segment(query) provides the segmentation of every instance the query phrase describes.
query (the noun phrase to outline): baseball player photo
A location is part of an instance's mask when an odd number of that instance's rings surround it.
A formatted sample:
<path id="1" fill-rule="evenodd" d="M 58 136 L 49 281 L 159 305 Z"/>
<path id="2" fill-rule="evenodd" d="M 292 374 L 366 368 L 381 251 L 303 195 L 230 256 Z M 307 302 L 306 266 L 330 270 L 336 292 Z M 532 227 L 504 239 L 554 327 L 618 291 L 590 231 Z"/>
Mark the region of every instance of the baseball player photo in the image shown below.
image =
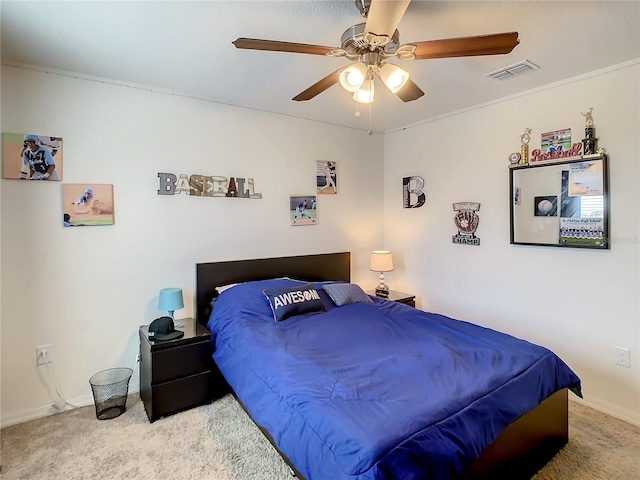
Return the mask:
<path id="1" fill-rule="evenodd" d="M 5 179 L 12 179 L 46 181 L 62 181 L 63 152 L 62 147 L 63 143 L 61 137 L 56 137 L 32 134 L 3 133 L 3 175 Z"/>
<path id="2" fill-rule="evenodd" d="M 114 208 L 113 185 L 109 184 L 62 184 L 63 196 L 63 226 L 67 227 L 78 226 L 114 225 Z"/>
<path id="3" fill-rule="evenodd" d="M 292 226 L 305 225 L 315 225 L 317 220 L 317 211 L 316 196 L 290 196 L 289 212 L 290 222 Z"/>

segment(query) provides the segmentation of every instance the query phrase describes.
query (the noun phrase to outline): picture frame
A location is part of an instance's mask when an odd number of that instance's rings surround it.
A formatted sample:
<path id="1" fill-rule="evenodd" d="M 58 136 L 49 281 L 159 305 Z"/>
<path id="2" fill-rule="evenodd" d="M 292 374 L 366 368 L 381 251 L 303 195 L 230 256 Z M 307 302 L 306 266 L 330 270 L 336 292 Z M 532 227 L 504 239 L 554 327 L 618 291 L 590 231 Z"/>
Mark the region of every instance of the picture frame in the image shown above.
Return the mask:
<path id="1" fill-rule="evenodd" d="M 533 204 L 534 210 L 534 216 L 541 217 L 553 217 L 557 216 L 558 212 L 557 208 L 558 202 L 558 196 L 535 196 Z"/>
<path id="2" fill-rule="evenodd" d="M 601 249 L 610 249 L 608 171 L 608 156 L 603 154 L 596 157 L 570 159 L 558 162 L 510 168 L 510 188 L 511 192 L 510 215 L 510 244 Z M 547 204 L 541 213 L 538 205 L 542 202 L 549 202 L 551 207 Z"/>
<path id="3" fill-rule="evenodd" d="M 571 131 L 570 127 L 565 129 L 557 130 L 541 134 L 541 152 L 548 154 L 561 153 L 569 150 L 572 148 L 571 137 Z"/>
<path id="4" fill-rule="evenodd" d="M 64 158 L 62 137 L 28 133 L 18 133 L 2 132 L 3 178 L 21 180 L 58 181 L 63 181 L 63 170 Z"/>
<path id="5" fill-rule="evenodd" d="M 291 226 L 312 225 L 317 225 L 317 199 L 315 195 L 297 195 L 295 196 L 291 196 L 289 200 L 289 214 Z"/>
<path id="6" fill-rule="evenodd" d="M 62 215 L 63 227 L 90 226 L 98 226 L 113 225 L 115 222 L 114 209 L 114 189 L 112 184 L 96 184 L 90 183 L 70 184 L 66 183 L 62 185 L 62 204 L 63 202 Z"/>
<path id="7" fill-rule="evenodd" d="M 316 160 L 316 194 L 338 194 L 337 181 L 337 161 Z"/>

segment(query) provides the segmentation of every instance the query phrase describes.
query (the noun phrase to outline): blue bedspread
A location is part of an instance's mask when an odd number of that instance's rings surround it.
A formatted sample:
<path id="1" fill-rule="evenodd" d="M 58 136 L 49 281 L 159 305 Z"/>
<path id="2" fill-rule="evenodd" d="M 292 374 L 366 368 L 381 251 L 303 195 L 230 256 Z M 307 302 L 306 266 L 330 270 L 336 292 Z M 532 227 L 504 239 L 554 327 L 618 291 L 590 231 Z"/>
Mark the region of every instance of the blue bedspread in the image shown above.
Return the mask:
<path id="1" fill-rule="evenodd" d="M 292 286 L 296 281 L 281 279 L 241 284 L 220 294 L 208 324 L 215 347 L 214 358 L 221 371 L 256 423 L 267 430 L 281 450 L 308 480 L 369 479 L 445 479 L 460 471 L 496 439 L 504 428 L 558 390 L 570 386 L 579 394 L 579 379 L 555 354 L 543 347 L 486 328 L 376 298 L 373 304 L 361 303 L 332 308 L 331 300 L 324 298 L 329 311 L 296 316 L 276 324 L 262 289 Z"/>

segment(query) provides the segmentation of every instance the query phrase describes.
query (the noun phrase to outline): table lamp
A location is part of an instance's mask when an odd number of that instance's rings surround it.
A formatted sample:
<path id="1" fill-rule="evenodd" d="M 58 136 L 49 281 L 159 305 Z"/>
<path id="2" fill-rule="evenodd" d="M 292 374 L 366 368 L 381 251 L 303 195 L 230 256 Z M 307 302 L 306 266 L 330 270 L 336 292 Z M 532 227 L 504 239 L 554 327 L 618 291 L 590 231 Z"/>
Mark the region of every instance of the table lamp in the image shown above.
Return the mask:
<path id="1" fill-rule="evenodd" d="M 158 310 L 167 311 L 174 322 L 174 327 L 178 327 L 182 325 L 174 319 L 174 311 L 184 307 L 182 289 L 178 288 L 166 288 L 159 291 Z"/>
<path id="2" fill-rule="evenodd" d="M 370 270 L 380 272 L 379 279 L 379 284 L 375 290 L 376 296 L 387 298 L 389 294 L 389 287 L 384 282 L 384 272 L 392 271 L 394 269 L 391 251 L 383 250 L 376 250 L 371 252 Z"/>

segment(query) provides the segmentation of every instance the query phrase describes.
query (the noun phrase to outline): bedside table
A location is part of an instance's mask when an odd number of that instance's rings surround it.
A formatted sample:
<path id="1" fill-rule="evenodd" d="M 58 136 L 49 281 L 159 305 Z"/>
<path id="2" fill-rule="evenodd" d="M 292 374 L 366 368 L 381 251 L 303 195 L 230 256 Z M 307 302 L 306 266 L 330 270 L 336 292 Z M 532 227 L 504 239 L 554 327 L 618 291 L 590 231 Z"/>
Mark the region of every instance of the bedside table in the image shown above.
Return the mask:
<path id="1" fill-rule="evenodd" d="M 415 295 L 410 294 L 392 290 L 389 290 L 389 296 L 385 299 L 392 301 L 405 304 L 415 308 Z M 370 295 L 375 296 L 375 289 L 364 292 Z M 380 298 L 385 298 L 383 297 L 377 297 Z"/>
<path id="2" fill-rule="evenodd" d="M 139 328 L 140 346 L 140 395 L 150 423 L 163 416 L 210 402 L 213 398 L 224 395 L 228 390 L 226 383 L 217 368 L 212 358 L 211 333 L 192 318 L 178 320 L 183 325 L 175 329 L 186 333 L 182 338 L 168 341 L 151 341 L 148 336 L 148 325 L 144 325 Z"/>

